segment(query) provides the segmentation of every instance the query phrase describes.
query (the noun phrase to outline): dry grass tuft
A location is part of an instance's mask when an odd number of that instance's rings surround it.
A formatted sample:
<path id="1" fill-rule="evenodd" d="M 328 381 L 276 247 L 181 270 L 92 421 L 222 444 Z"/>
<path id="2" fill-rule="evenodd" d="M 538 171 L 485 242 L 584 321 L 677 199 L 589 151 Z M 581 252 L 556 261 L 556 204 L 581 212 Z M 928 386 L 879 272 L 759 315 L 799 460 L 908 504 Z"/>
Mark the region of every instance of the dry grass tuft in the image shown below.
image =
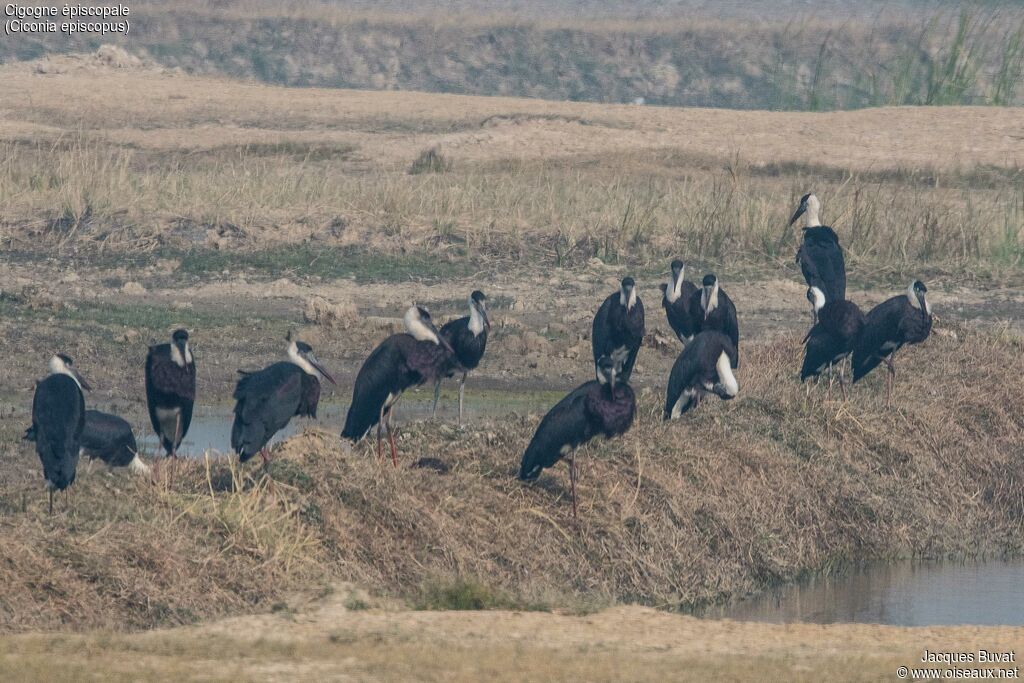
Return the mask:
<path id="1" fill-rule="evenodd" d="M 128 478 L 85 473 L 74 487 L 73 504 L 47 518 L 33 457 L 23 450 L 0 475 L 0 533 L 5 551 L 0 564 L 0 621 L 7 630 L 95 626 L 136 628 L 268 607 L 287 591 L 333 579 L 344 579 L 429 609 L 565 607 L 582 611 L 624 601 L 675 609 L 758 590 L 767 584 L 874 558 L 994 555 L 1022 551 L 1024 422 L 1021 383 L 1004 381 L 1024 371 L 1019 337 L 941 328 L 925 345 L 901 353 L 895 410 L 885 410 L 881 374 L 856 387 L 848 404 L 826 397 L 824 386 L 807 391 L 795 380 L 799 351 L 796 337 L 749 345 L 740 375 L 741 395 L 730 403 L 710 401 L 685 420 L 662 424 L 659 393 L 642 392 L 638 425 L 620 440 L 590 446 L 581 455 L 580 526 L 573 526 L 564 466 L 545 473 L 535 485 L 522 485 L 513 475 L 539 416 L 517 416 L 460 431 L 445 423 L 411 423 L 400 431 L 401 467 L 395 470 L 365 442 L 347 453 L 333 433 L 312 429 L 280 446 L 271 469 L 275 484 L 221 461 L 180 465 L 172 486 L 153 487 Z M 436 458 L 448 467 L 447 473 L 412 465 L 423 458 Z"/>

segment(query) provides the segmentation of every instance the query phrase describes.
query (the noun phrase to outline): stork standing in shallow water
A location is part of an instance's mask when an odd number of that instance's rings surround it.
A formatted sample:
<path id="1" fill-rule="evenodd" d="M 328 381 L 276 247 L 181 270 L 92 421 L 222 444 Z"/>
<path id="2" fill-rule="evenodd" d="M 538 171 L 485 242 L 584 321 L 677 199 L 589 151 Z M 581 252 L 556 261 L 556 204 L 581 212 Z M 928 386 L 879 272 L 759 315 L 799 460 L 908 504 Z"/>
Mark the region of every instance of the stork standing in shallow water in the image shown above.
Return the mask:
<path id="1" fill-rule="evenodd" d="M 846 300 L 846 273 L 844 256 L 838 237 L 832 228 L 821 224 L 820 219 L 820 202 L 812 192 L 801 197 L 800 203 L 788 224 L 792 225 L 801 215 L 806 215 L 803 231 L 803 241 L 796 254 L 796 261 L 800 267 L 808 287 L 816 287 L 822 291 L 829 302 Z"/>
<path id="2" fill-rule="evenodd" d="M 59 352 L 49 360 L 49 376 L 37 383 L 33 399 L 31 432 L 34 437 L 36 450 L 42 464 L 49 498 L 49 513 L 53 511 L 53 490 L 65 490 L 74 482 L 80 451 L 85 418 L 85 406 L 83 390 L 92 389 L 74 366 L 71 358 Z"/>
<path id="3" fill-rule="evenodd" d="M 618 379 L 622 363 L 621 356 L 614 358 L 603 356 L 597 361 L 597 379 L 584 383 L 559 401 L 543 418 L 522 458 L 519 480 L 535 480 L 543 469 L 554 466 L 562 457 L 568 456 L 574 520 L 577 516 L 575 450 L 598 435 L 609 439 L 624 434 L 632 425 L 636 410 L 635 394 L 627 383 Z"/>
<path id="4" fill-rule="evenodd" d="M 275 363 L 257 372 L 246 373 L 239 379 L 233 396 L 236 400 L 230 444 L 243 463 L 260 452 L 265 465 L 270 461 L 265 447 L 275 434 L 286 426 L 293 416 L 305 416 L 315 418 L 321 390 L 321 380 L 326 379 L 334 385 L 335 381 L 316 357 L 311 346 L 303 342 L 292 340 L 289 333 L 287 360 Z"/>
<path id="5" fill-rule="evenodd" d="M 856 304 L 847 300 L 827 301 L 824 292 L 815 285 L 808 289 L 807 297 L 811 304 L 814 323 L 804 339 L 805 355 L 800 377 L 802 382 L 811 377 L 816 377 L 826 370 L 832 371 L 838 367 L 840 389 L 845 400 L 847 394 L 844 377 L 844 361 L 852 352 L 858 340 L 865 324 L 865 316 Z"/>
<path id="6" fill-rule="evenodd" d="M 718 331 L 728 337 L 735 351 L 731 358 L 733 370 L 739 367 L 739 333 L 736 309 L 731 299 L 721 287 L 715 274 L 710 273 L 704 276 L 701 289 L 694 292 L 690 300 L 691 318 L 697 322 L 699 332 L 708 331 Z"/>
<path id="7" fill-rule="evenodd" d="M 453 353 L 451 346 L 437 331 L 426 308 L 412 306 L 405 313 L 404 322 L 407 332 L 392 335 L 379 344 L 365 360 L 356 377 L 352 399 L 341 436 L 354 442 L 360 441 L 376 424 L 378 456 L 382 456 L 382 428 L 387 424 L 393 465 L 397 468 L 397 452 L 390 420 L 395 404 L 406 389 L 436 380 L 443 375 Z"/>
<path id="8" fill-rule="evenodd" d="M 706 393 L 714 393 L 724 400 L 730 400 L 738 394 L 739 387 L 732 370 L 736 350 L 729 338 L 717 331 L 706 331 L 697 334 L 675 361 L 670 374 L 663 416 L 664 420 L 676 419 L 698 405 Z"/>
<path id="9" fill-rule="evenodd" d="M 149 414 L 154 431 L 168 456 L 176 457 L 178 448 L 188 431 L 191 421 L 196 392 L 196 368 L 190 346 L 188 332 L 182 328 L 173 332 L 170 343 L 151 346 L 147 356 L 145 370 L 145 382 Z"/>
<path id="10" fill-rule="evenodd" d="M 618 380 L 628 384 L 645 331 L 644 306 L 636 292 L 635 283 L 633 277 L 626 277 L 621 282 L 620 290 L 608 296 L 597 311 L 592 326 L 592 350 L 596 370 L 598 361 L 601 357 L 625 354 Z"/>
<path id="11" fill-rule="evenodd" d="M 458 424 L 462 426 L 463 412 L 464 389 L 468 372 L 476 368 L 481 360 L 486 349 L 490 324 L 486 306 L 486 296 L 477 289 L 469 297 L 469 316 L 459 318 L 450 321 L 441 327 L 440 336 L 446 340 L 453 350 L 447 367 L 443 376 L 438 376 L 435 382 L 433 406 L 431 416 L 435 417 L 443 377 L 450 377 L 457 372 L 461 373 L 459 388 L 459 409 Z"/>
<path id="12" fill-rule="evenodd" d="M 675 259 L 671 264 L 671 274 L 667 283 L 663 283 L 660 287 L 663 293 L 663 298 L 662 302 L 670 327 L 685 347 L 699 330 L 698 321 L 693 319 L 690 308 L 690 302 L 697 288 L 692 282 L 685 280 L 685 265 L 681 260 Z"/>
<path id="13" fill-rule="evenodd" d="M 862 332 L 853 352 L 853 383 L 857 382 L 884 360 L 888 369 L 886 388 L 887 405 L 891 405 L 891 397 L 895 378 L 894 355 L 904 345 L 922 343 L 930 334 L 933 321 L 931 307 L 926 297 L 927 289 L 923 282 L 915 279 L 904 294 L 889 299 L 875 307 L 867 314 Z"/>

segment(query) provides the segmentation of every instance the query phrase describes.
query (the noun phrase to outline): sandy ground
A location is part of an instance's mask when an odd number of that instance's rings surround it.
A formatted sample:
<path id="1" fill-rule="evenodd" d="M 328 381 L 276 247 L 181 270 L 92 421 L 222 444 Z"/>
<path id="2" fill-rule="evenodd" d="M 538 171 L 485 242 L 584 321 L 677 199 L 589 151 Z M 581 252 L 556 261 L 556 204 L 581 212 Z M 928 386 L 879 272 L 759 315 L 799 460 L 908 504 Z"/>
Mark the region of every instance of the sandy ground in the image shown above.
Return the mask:
<path id="1" fill-rule="evenodd" d="M 777 625 L 701 619 L 637 607 L 621 607 L 583 616 L 533 612 L 408 612 L 374 606 L 350 586 L 339 586 L 327 599 L 283 606 L 271 614 L 233 618 L 198 626 L 131 634 L 31 635 L 0 638 L 0 671 L 47 679 L 89 671 L 116 681 L 131 675 L 161 680 L 177 679 L 286 681 L 295 680 L 580 680 L 599 681 L 696 680 L 897 680 L 898 666 L 919 667 L 923 652 L 1020 652 L 1024 647 L 1024 628 L 992 627 L 901 628 L 871 625 Z"/>
<path id="2" fill-rule="evenodd" d="M 862 171 L 913 168 L 968 168 L 978 165 L 1017 167 L 1024 156 L 1019 110 L 993 107 L 887 108 L 848 112 L 818 113 L 740 111 L 559 102 L 495 97 L 474 97 L 424 93 L 282 88 L 213 78 L 188 77 L 153 67 L 115 68 L 98 63 L 93 57 L 66 56 L 0 66 L 5 95 L 0 111 L 0 138 L 54 138 L 68 124 L 141 149 L 187 149 L 259 142 L 357 143 L 362 159 L 385 166 L 408 164 L 410 150 L 439 145 L 465 161 L 601 156 L 620 152 L 637 153 L 671 151 L 713 159 L 739 159 L 750 164 L 812 163 Z M 273 128 L 264 127 L 266 119 L 276 122 Z"/>

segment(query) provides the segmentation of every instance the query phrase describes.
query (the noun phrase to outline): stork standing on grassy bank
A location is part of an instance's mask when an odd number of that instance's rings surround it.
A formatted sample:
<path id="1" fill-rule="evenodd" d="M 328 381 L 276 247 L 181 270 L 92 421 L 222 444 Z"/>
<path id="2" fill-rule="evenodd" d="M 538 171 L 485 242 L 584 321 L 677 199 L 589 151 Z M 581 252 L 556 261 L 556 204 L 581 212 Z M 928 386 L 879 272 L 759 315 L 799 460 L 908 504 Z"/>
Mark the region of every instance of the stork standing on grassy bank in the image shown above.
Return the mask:
<path id="1" fill-rule="evenodd" d="M 694 292 L 690 300 L 691 317 L 698 326 L 698 332 L 709 331 L 717 331 L 725 335 L 731 342 L 734 352 L 730 357 L 733 369 L 739 368 L 739 332 L 736 308 L 729 296 L 721 287 L 715 274 L 711 273 L 704 276 L 701 289 Z"/>
<path id="2" fill-rule="evenodd" d="M 79 458 L 85 419 L 85 405 L 83 391 L 92 389 L 74 366 L 71 358 L 59 352 L 49 360 L 49 376 L 37 383 L 33 400 L 31 433 L 34 437 L 36 450 L 42 464 L 49 498 L 49 513 L 53 512 L 53 491 L 65 490 L 74 482 Z"/>
<path id="3" fill-rule="evenodd" d="M 799 205 L 789 222 L 791 226 L 801 215 L 806 215 L 803 240 L 796 254 L 796 261 L 800 267 L 808 287 L 816 287 L 823 292 L 827 302 L 845 301 L 846 297 L 846 273 L 844 256 L 838 237 L 831 227 L 822 225 L 820 221 L 820 202 L 812 192 L 801 197 Z"/>
<path id="4" fill-rule="evenodd" d="M 167 456 L 175 457 L 190 425 L 196 393 L 196 368 L 190 346 L 188 332 L 182 328 L 173 332 L 170 344 L 151 345 L 147 356 L 145 370 L 145 381 L 148 410 L 152 426 Z"/>
<path id="5" fill-rule="evenodd" d="M 696 335 L 676 360 L 670 373 L 663 416 L 664 420 L 675 419 L 697 406 L 707 393 L 714 393 L 724 400 L 732 399 L 738 394 L 739 386 L 732 371 L 736 351 L 730 339 L 719 331 L 705 331 Z"/>
<path id="6" fill-rule="evenodd" d="M 382 428 L 387 424 L 393 465 L 397 468 L 397 451 L 390 420 L 395 404 L 405 390 L 442 377 L 453 353 L 452 345 L 438 333 L 426 308 L 412 306 L 405 313 L 404 322 L 407 332 L 392 335 L 379 344 L 365 360 L 356 377 L 352 399 L 341 436 L 357 443 L 376 425 L 378 455 L 382 456 Z"/>
<path id="7" fill-rule="evenodd" d="M 486 296 L 477 289 L 469 296 L 469 316 L 461 317 L 450 321 L 441 327 L 440 336 L 446 340 L 453 350 L 443 375 L 439 375 L 435 381 L 434 396 L 431 416 L 435 416 L 443 377 L 450 377 L 457 373 L 461 373 L 459 388 L 459 406 L 458 425 L 462 425 L 463 413 L 464 389 L 468 372 L 476 368 L 485 353 L 490 325 L 486 304 Z"/>
<path id="8" fill-rule="evenodd" d="M 625 433 L 632 425 L 636 410 L 635 394 L 628 383 L 619 379 L 619 373 L 622 367 L 622 354 L 613 358 L 604 355 L 597 361 L 597 378 L 581 385 L 558 402 L 543 418 L 522 458 L 519 480 L 535 480 L 543 469 L 554 466 L 562 457 L 568 456 L 573 512 L 574 520 L 577 516 L 575 450 L 597 436 L 612 438 Z"/>
<path id="9" fill-rule="evenodd" d="M 127 467 L 136 474 L 151 475 L 150 467 L 139 457 L 137 443 L 131 425 L 121 417 L 96 410 L 86 410 L 83 430 L 80 439 L 80 456 L 87 456 L 92 460 L 99 459 L 110 467 Z M 35 427 L 30 427 L 23 437 L 29 441 L 35 441 Z"/>
<path id="10" fill-rule="evenodd" d="M 622 356 L 623 359 L 619 373 L 619 382 L 628 383 L 645 333 L 644 307 L 636 292 L 635 283 L 633 277 L 626 277 L 621 281 L 620 290 L 607 297 L 597 311 L 592 326 L 592 350 L 596 370 L 599 359 L 603 357 Z"/>
<path id="11" fill-rule="evenodd" d="M 811 377 L 816 377 L 826 370 L 833 372 L 838 366 L 839 382 L 844 400 L 847 395 L 844 377 L 844 361 L 850 355 L 859 339 L 865 324 L 865 316 L 856 304 L 847 300 L 828 301 L 824 292 L 815 285 L 808 289 L 807 297 L 811 304 L 814 323 L 804 339 L 805 355 L 800 377 L 802 382 Z"/>
<path id="12" fill-rule="evenodd" d="M 855 383 L 872 371 L 883 360 L 887 366 L 886 397 L 887 405 L 891 405 L 891 398 L 895 377 L 894 354 L 905 345 L 921 343 L 929 337 L 933 321 L 931 307 L 926 297 L 927 288 L 923 282 L 915 279 L 905 293 L 889 299 L 875 307 L 867 314 L 862 331 L 853 351 L 853 382 Z"/>
<path id="13" fill-rule="evenodd" d="M 665 309 L 669 325 L 684 346 L 690 342 L 699 330 L 699 321 L 694 319 L 690 307 L 690 303 L 694 295 L 698 290 L 694 283 L 685 279 L 685 265 L 681 260 L 677 259 L 671 262 L 671 272 L 668 282 L 660 285 L 663 295 L 662 305 Z"/>
<path id="14" fill-rule="evenodd" d="M 286 426 L 293 416 L 305 416 L 315 418 L 321 390 L 321 380 L 326 379 L 334 384 L 335 380 L 318 360 L 309 344 L 293 340 L 289 332 L 286 360 L 275 363 L 259 371 L 250 373 L 242 371 L 233 396 L 236 401 L 231 437 L 231 446 L 243 463 L 260 453 L 265 465 L 270 461 L 266 446 L 275 434 Z"/>

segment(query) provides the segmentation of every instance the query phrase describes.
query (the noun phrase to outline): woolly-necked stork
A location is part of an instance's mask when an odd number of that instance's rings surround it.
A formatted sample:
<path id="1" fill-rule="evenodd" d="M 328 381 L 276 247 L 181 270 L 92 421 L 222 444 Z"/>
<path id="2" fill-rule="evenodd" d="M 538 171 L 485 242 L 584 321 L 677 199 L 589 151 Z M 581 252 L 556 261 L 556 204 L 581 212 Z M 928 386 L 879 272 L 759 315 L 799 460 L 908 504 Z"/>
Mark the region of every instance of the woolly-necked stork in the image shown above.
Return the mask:
<path id="1" fill-rule="evenodd" d="M 74 366 L 71 358 L 59 352 L 49 360 L 49 376 L 37 383 L 33 400 L 31 432 L 34 436 L 36 450 L 42 464 L 49 497 L 49 511 L 52 515 L 54 490 L 65 490 L 74 482 L 80 451 L 85 419 L 85 406 L 83 390 L 92 389 Z"/>
<path id="2" fill-rule="evenodd" d="M 469 296 L 469 316 L 461 317 L 450 321 L 441 327 L 440 334 L 454 350 L 443 376 L 438 376 L 435 382 L 434 399 L 431 417 L 435 415 L 443 377 L 450 377 L 457 373 L 461 373 L 459 388 L 459 412 L 458 423 L 461 427 L 463 415 L 464 388 L 468 372 L 477 367 L 485 352 L 490 326 L 486 305 L 486 296 L 478 289 Z"/>
<path id="3" fill-rule="evenodd" d="M 86 410 L 84 426 L 80 441 L 80 456 L 87 456 L 92 460 L 99 459 L 111 467 L 128 467 L 133 473 L 150 475 L 150 467 L 139 457 L 136 440 L 130 424 L 121 417 L 96 410 Z M 30 426 L 23 437 L 29 441 L 35 441 L 35 428 Z"/>
<path id="4" fill-rule="evenodd" d="M 926 298 L 927 288 L 923 282 L 915 279 L 904 294 L 889 299 L 875 307 L 867 314 L 861 335 L 853 351 L 852 365 L 854 384 L 884 360 L 889 372 L 886 385 L 887 403 L 891 405 L 891 397 L 895 374 L 893 359 L 895 353 L 904 345 L 921 343 L 929 337 L 933 321 L 931 307 Z"/>
<path id="5" fill-rule="evenodd" d="M 322 379 L 335 383 L 333 378 L 316 357 L 311 346 L 304 342 L 292 340 L 289 334 L 286 360 L 275 363 L 257 372 L 238 371 L 243 375 L 239 380 L 233 396 L 236 401 L 231 437 L 231 446 L 243 464 L 259 452 L 265 464 L 269 462 L 266 446 L 273 436 L 287 425 L 293 416 L 316 417 Z"/>
<path id="6" fill-rule="evenodd" d="M 604 355 L 597 361 L 597 379 L 586 382 L 571 392 L 556 404 L 543 418 L 523 456 L 519 476 L 520 480 L 535 480 L 543 469 L 554 466 L 563 456 L 568 456 L 574 520 L 577 513 L 575 487 L 576 481 L 575 450 L 598 435 L 609 439 L 625 433 L 632 425 L 636 410 L 635 394 L 629 384 L 618 377 L 623 362 L 621 355 L 613 359 Z"/>
<path id="7" fill-rule="evenodd" d="M 736 350 L 729 337 L 717 331 L 705 331 L 696 335 L 676 360 L 670 374 L 663 416 L 664 420 L 675 419 L 698 405 L 706 393 L 714 393 L 724 400 L 733 399 L 738 393 L 739 387 L 732 370 L 735 360 Z"/>
<path id="8" fill-rule="evenodd" d="M 397 467 L 397 452 L 390 420 L 395 404 L 406 389 L 443 376 L 453 350 L 447 340 L 439 334 L 431 319 L 429 312 L 423 307 L 411 306 L 405 314 L 404 321 L 407 332 L 390 336 L 375 348 L 364 362 L 356 378 L 352 399 L 341 436 L 357 443 L 376 425 L 378 455 L 382 455 L 382 428 L 387 424 L 393 464 Z"/>
<path id="9" fill-rule="evenodd" d="M 676 259 L 671 262 L 671 274 L 667 283 L 662 283 L 660 287 L 663 293 L 662 303 L 670 326 L 684 346 L 690 342 L 699 329 L 698 321 L 693 319 L 690 308 L 690 302 L 697 289 L 694 283 L 685 279 L 685 264 L 680 260 Z"/>
<path id="10" fill-rule="evenodd" d="M 620 289 L 606 298 L 596 313 L 592 327 L 592 350 L 596 370 L 598 361 L 601 357 L 625 354 L 620 373 L 618 378 L 620 382 L 629 382 L 645 331 L 644 306 L 636 292 L 635 283 L 633 277 L 626 277 L 621 282 Z"/>
<path id="11" fill-rule="evenodd" d="M 802 382 L 811 377 L 816 377 L 826 370 L 833 370 L 838 366 L 840 387 L 845 400 L 846 390 L 844 375 L 844 361 L 854 349 L 865 323 L 865 316 L 856 304 L 848 300 L 839 300 L 827 301 L 824 292 L 815 285 L 808 289 L 807 297 L 811 304 L 814 323 L 804 339 L 805 355 L 800 377 Z"/>
<path id="12" fill-rule="evenodd" d="M 846 273 L 844 255 L 837 236 L 832 228 L 821 224 L 819 216 L 821 205 L 817 197 L 811 192 L 800 198 L 800 203 L 788 224 L 792 225 L 802 215 L 806 215 L 803 240 L 797 252 L 796 260 L 809 287 L 817 287 L 824 292 L 827 301 L 842 301 L 846 299 Z"/>
<path id="13" fill-rule="evenodd" d="M 145 382 L 149 415 L 154 430 L 167 455 L 174 457 L 190 426 L 196 393 L 196 368 L 189 344 L 189 336 L 187 330 L 179 329 L 173 332 L 170 343 L 151 346 L 147 356 L 145 370 Z"/>
<path id="14" fill-rule="evenodd" d="M 727 336 L 736 352 L 731 356 L 732 367 L 736 370 L 739 366 L 739 332 L 737 315 L 735 306 L 729 296 L 721 287 L 715 274 L 711 273 L 704 276 L 701 289 L 696 291 L 691 297 L 690 302 L 691 318 L 697 322 L 699 331 L 718 331 Z"/>

